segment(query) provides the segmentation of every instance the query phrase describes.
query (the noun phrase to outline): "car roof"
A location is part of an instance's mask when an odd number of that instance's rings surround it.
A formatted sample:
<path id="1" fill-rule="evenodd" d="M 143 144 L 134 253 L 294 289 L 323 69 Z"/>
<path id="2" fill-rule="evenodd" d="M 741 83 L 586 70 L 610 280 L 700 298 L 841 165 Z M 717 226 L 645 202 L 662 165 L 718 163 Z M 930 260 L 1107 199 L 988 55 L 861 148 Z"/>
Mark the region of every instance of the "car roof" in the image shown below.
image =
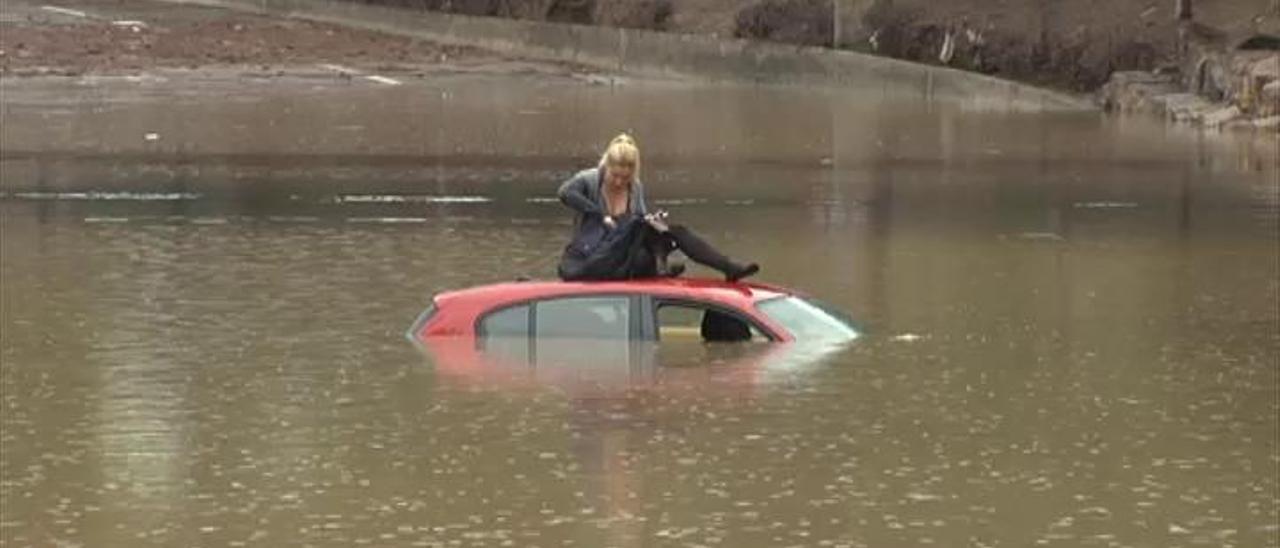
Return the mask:
<path id="1" fill-rule="evenodd" d="M 536 280 L 499 283 L 440 293 L 435 298 L 436 304 L 442 307 L 451 302 L 466 302 L 474 304 L 498 305 L 536 299 L 580 295 L 617 294 L 650 295 L 671 298 L 695 298 L 739 306 L 748 306 L 760 301 L 780 296 L 798 294 L 794 291 L 765 284 L 694 278 L 652 278 L 615 281 L 568 282 L 556 280 Z"/>

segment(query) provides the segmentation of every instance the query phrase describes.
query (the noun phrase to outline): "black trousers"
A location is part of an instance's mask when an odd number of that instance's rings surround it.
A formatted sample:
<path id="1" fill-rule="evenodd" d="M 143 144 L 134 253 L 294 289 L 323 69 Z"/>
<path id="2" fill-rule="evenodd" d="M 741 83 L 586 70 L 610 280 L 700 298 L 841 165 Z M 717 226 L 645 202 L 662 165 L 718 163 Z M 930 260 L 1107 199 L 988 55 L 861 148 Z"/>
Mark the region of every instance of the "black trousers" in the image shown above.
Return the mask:
<path id="1" fill-rule="evenodd" d="M 664 274 L 667 258 L 672 251 L 680 250 L 693 261 L 728 275 L 742 268 L 683 225 L 672 224 L 666 232 L 660 232 L 637 216 L 619 224 L 593 249 L 587 251 L 572 243 L 566 248 L 558 269 L 559 276 L 565 281 L 614 280 L 655 277 Z"/>

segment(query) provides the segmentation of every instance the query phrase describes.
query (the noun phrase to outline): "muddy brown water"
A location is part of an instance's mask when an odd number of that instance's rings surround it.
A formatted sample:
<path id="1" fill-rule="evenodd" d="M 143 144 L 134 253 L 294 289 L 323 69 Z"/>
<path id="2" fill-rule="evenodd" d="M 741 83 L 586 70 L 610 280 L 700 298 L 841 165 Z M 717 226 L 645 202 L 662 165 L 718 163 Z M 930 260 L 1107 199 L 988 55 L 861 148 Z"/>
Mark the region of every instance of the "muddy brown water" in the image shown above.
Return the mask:
<path id="1" fill-rule="evenodd" d="M 574 80 L 462 77 L 396 86 L 302 77 L 185 87 L 175 81 L 5 82 L 1 215 L 0 542 L 7 546 L 1035 546 L 1277 546 L 1277 386 L 1280 192 L 1265 149 L 1092 114 L 1013 115 L 928 103 L 887 89 L 848 94 L 655 83 L 594 87 Z M 805 290 L 843 308 L 867 327 L 867 336 L 846 347 L 824 350 L 668 342 L 657 348 L 561 350 L 564 360 L 490 374 L 449 367 L 407 345 L 401 334 L 435 291 L 529 275 L 547 276 L 568 229 L 568 214 L 550 199 L 556 185 L 620 128 L 634 129 L 643 147 L 649 198 L 736 255 L 761 262 L 763 280 Z"/>

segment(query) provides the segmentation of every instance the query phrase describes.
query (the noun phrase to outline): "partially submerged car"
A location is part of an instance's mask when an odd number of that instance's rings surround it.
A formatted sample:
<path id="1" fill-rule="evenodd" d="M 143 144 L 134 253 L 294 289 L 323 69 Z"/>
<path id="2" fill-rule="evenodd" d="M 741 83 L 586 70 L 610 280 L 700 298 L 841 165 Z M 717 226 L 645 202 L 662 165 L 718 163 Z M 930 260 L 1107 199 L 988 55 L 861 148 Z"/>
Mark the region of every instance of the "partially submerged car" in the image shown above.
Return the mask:
<path id="1" fill-rule="evenodd" d="M 705 279 L 656 278 L 605 282 L 526 281 L 494 284 L 438 294 L 405 335 L 419 344 L 441 337 L 473 339 L 481 346 L 489 339 L 590 339 L 638 342 L 697 337 L 705 341 L 760 341 L 777 342 L 850 340 L 859 337 L 859 330 L 845 315 L 797 292 L 776 286 Z"/>

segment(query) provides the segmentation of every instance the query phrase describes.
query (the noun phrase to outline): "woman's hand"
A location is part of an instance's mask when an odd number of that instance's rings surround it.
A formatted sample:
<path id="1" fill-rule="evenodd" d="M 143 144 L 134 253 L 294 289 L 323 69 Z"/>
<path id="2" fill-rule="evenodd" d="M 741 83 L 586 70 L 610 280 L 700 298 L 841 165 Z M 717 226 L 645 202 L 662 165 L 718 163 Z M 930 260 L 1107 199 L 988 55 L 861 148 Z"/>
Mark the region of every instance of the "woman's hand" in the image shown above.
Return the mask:
<path id="1" fill-rule="evenodd" d="M 659 211 L 645 215 L 644 220 L 652 227 L 660 233 L 665 233 L 669 231 L 669 227 L 665 221 L 668 215 L 665 210 L 659 210 Z"/>

